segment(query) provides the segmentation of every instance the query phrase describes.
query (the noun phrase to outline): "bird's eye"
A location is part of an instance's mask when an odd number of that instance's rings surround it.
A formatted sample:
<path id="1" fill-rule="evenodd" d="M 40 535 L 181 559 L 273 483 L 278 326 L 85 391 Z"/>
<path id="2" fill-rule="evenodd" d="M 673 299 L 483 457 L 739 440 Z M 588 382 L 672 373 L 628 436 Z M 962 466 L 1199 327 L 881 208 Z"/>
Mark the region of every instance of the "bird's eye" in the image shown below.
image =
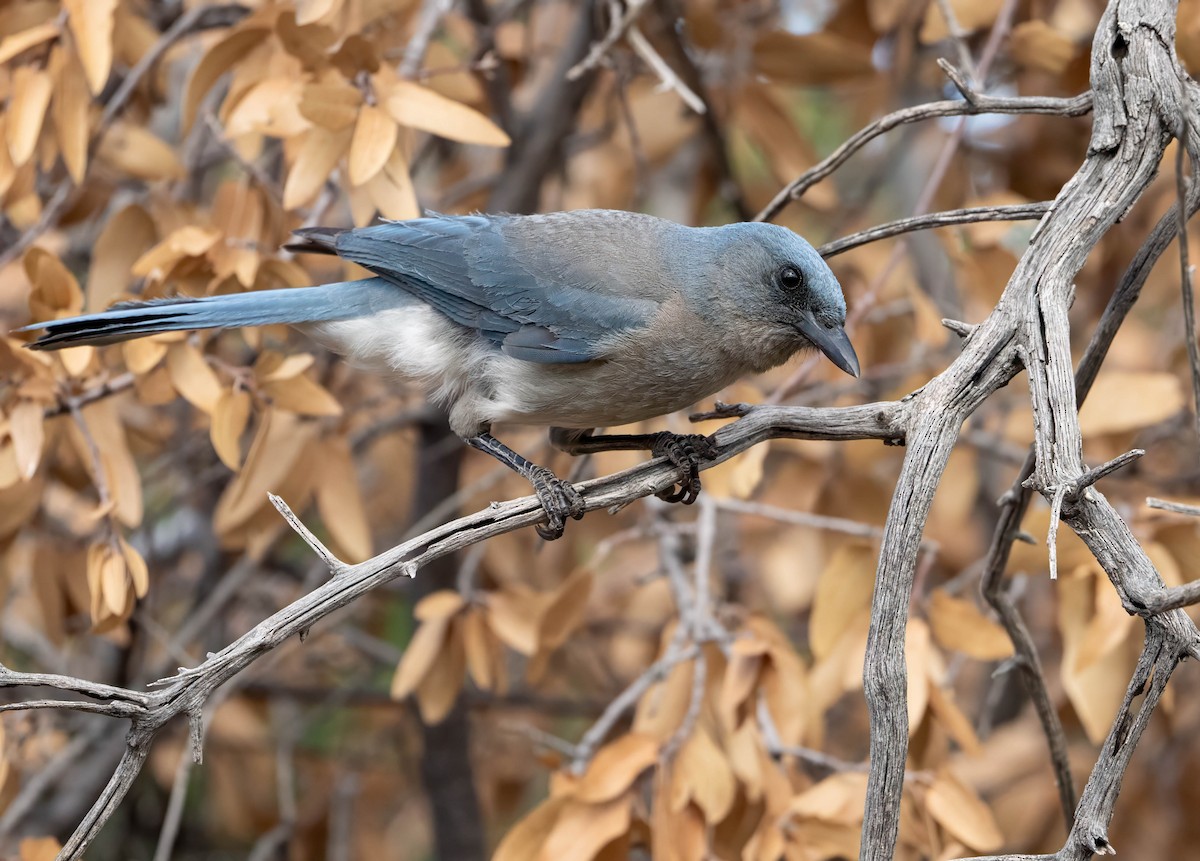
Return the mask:
<path id="1" fill-rule="evenodd" d="M 786 289 L 793 290 L 797 289 L 803 285 L 803 278 L 800 272 L 795 268 L 791 266 L 787 266 L 781 269 L 778 277 L 781 285 Z"/>

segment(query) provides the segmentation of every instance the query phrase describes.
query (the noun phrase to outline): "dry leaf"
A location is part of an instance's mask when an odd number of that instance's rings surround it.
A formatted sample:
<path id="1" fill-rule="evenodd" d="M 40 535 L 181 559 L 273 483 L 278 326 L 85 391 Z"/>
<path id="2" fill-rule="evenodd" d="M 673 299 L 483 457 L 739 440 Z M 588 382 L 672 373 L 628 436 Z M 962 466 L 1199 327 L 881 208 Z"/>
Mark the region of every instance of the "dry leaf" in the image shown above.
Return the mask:
<path id="1" fill-rule="evenodd" d="M 873 547 L 860 543 L 847 543 L 839 547 L 822 574 L 814 600 L 809 631 L 809 641 L 814 655 L 819 659 L 831 654 L 854 618 L 869 610 L 874 585 L 875 567 L 875 552 Z"/>
<path id="2" fill-rule="evenodd" d="M 450 624 L 450 617 L 439 617 L 423 623 L 418 626 L 397 666 L 391 685 L 390 692 L 393 699 L 402 699 L 412 694 L 433 668 L 438 657 L 445 645 Z"/>
<path id="3" fill-rule="evenodd" d="M 535 856 L 538 861 L 592 861 L 607 844 L 625 834 L 629 829 L 631 818 L 630 799 L 623 796 L 601 804 L 594 805 L 574 800 L 566 800 L 539 854 Z"/>
<path id="4" fill-rule="evenodd" d="M 25 29 L 7 36 L 0 41 L 0 64 L 4 64 L 22 52 L 57 37 L 61 33 L 58 21 L 52 20 Z"/>
<path id="5" fill-rule="evenodd" d="M 307 132 L 289 172 L 284 188 L 283 205 L 285 209 L 294 209 L 311 200 L 327 180 L 350 143 L 352 130 L 348 128 L 332 132 L 318 126 Z"/>
<path id="6" fill-rule="evenodd" d="M 178 392 L 195 407 L 210 414 L 214 411 L 223 391 L 215 373 L 208 364 L 199 350 L 188 341 L 182 341 L 170 345 L 167 354 L 167 368 L 172 383 Z"/>
<path id="7" fill-rule="evenodd" d="M 463 682 L 465 670 L 465 655 L 457 619 L 451 619 L 448 634 L 445 638 L 443 647 L 438 653 L 432 666 L 419 683 L 415 692 L 418 710 L 424 723 L 429 726 L 439 723 L 448 715 L 456 701 Z"/>
<path id="8" fill-rule="evenodd" d="M 539 804 L 506 833 L 493 854 L 492 861 L 529 861 L 538 857 L 540 852 L 568 801 L 566 797 L 551 797 Z"/>
<path id="9" fill-rule="evenodd" d="M 947 772 L 938 775 L 926 794 L 925 803 L 930 814 L 947 832 L 978 852 L 989 852 L 998 849 L 1003 843 L 1003 837 L 989 808 L 974 792 Z"/>
<path id="10" fill-rule="evenodd" d="M 353 185 L 362 185 L 382 170 L 397 143 L 399 129 L 395 121 L 383 110 L 372 105 L 365 105 L 360 109 L 350 145 L 348 160 L 348 178 Z"/>
<path id="11" fill-rule="evenodd" d="M 385 105 L 392 118 L 401 125 L 429 132 L 455 141 L 490 146 L 508 146 L 511 142 L 509 136 L 492 121 L 474 109 L 445 97 L 433 90 L 408 81 L 392 82 Z"/>
<path id="12" fill-rule="evenodd" d="M 8 150 L 13 164 L 19 166 L 25 164 L 32 157 L 44 120 L 53 90 L 53 84 L 49 74 L 32 66 L 19 66 L 12 71 L 11 95 L 5 113 L 7 119 L 5 132 Z"/>
<path id="13" fill-rule="evenodd" d="M 98 95 L 103 89 L 108 79 L 111 68 L 113 55 L 112 45 L 114 18 L 117 0 L 63 0 L 69 15 L 68 19 L 91 92 Z"/>
<path id="14" fill-rule="evenodd" d="M 616 739 L 598 750 L 590 762 L 575 791 L 575 797 L 580 801 L 591 803 L 607 802 L 626 792 L 641 773 L 654 764 L 658 756 L 660 745 L 657 739 L 641 733 L 631 732 Z"/>
<path id="15" fill-rule="evenodd" d="M 671 808 L 677 812 L 682 811 L 690 800 L 702 811 L 705 821 L 711 826 L 725 819 L 733 805 L 736 793 L 736 785 L 733 771 L 725 754 L 716 744 L 706 729 L 701 725 L 695 728 L 683 745 L 672 767 L 671 784 Z"/>
<path id="16" fill-rule="evenodd" d="M 1002 660 L 1013 655 L 1013 646 L 1004 628 L 983 615 L 972 602 L 953 597 L 941 589 L 932 592 L 929 620 L 934 638 L 944 648 L 961 652 L 982 661 Z"/>
<path id="17" fill-rule="evenodd" d="M 565 580 L 553 594 L 540 619 L 538 638 L 539 649 L 556 649 L 564 643 L 579 624 L 583 621 L 592 587 L 593 573 L 588 569 L 580 569 Z"/>
<path id="18" fill-rule="evenodd" d="M 1093 385 L 1079 415 L 1080 429 L 1084 437 L 1137 430 L 1167 420 L 1178 414 L 1185 406 L 1183 391 L 1178 378 L 1171 373 L 1145 372 L 1102 371 Z"/>
<path id="19" fill-rule="evenodd" d="M 126 122 L 117 122 L 107 131 L 101 140 L 98 156 L 120 171 L 134 177 L 148 181 L 153 181 L 184 178 L 185 170 L 174 148 L 142 126 Z"/>
<path id="20" fill-rule="evenodd" d="M 53 116 L 59 149 L 68 172 L 77 186 L 83 183 L 86 174 L 90 133 L 89 122 L 90 101 L 83 69 L 75 55 L 67 51 L 56 51 L 57 71 L 53 104 Z"/>
<path id="21" fill-rule="evenodd" d="M 339 549 L 344 560 L 353 564 L 370 558 L 372 551 L 371 532 L 349 444 L 341 436 L 324 440 L 319 449 L 317 474 L 314 490 L 320 516 Z"/>
<path id="22" fill-rule="evenodd" d="M 217 80 L 270 34 L 270 29 L 263 27 L 246 27 L 231 33 L 212 47 L 196 65 L 187 85 L 182 106 L 182 133 L 187 134 L 194 122 L 201 102 Z"/>
<path id="23" fill-rule="evenodd" d="M 1019 65 L 1055 74 L 1059 74 L 1063 72 L 1077 53 L 1075 45 L 1069 39 L 1042 20 L 1035 19 L 1017 24 L 1013 29 L 1010 38 L 1012 56 Z"/>
<path id="24" fill-rule="evenodd" d="M 210 428 L 210 437 L 214 450 L 223 463 L 232 470 L 236 471 L 241 466 L 241 452 L 240 441 L 245 429 L 250 415 L 252 400 L 248 392 L 238 388 L 232 388 L 221 392 L 213 407 Z"/>

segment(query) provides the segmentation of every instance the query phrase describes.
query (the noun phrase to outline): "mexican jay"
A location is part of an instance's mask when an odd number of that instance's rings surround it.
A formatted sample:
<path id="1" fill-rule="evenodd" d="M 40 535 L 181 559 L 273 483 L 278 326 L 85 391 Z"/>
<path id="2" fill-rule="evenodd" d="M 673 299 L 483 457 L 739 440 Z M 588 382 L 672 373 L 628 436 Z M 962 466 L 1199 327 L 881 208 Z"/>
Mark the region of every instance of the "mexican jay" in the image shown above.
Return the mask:
<path id="1" fill-rule="evenodd" d="M 551 442 L 570 453 L 639 448 L 669 459 L 681 469 L 679 488 L 663 492 L 666 499 L 691 503 L 699 492 L 698 463 L 715 452 L 703 435 L 650 434 L 593 436 L 591 429 L 637 422 L 688 407 L 745 375 L 776 367 L 801 349 L 816 347 L 843 371 L 858 376 L 858 359 L 844 331 L 846 305 L 839 282 L 811 245 L 784 227 L 756 222 L 698 229 L 630 212 L 591 210 L 528 216 L 492 215 L 434 216 L 355 229 L 301 229 L 292 250 L 339 255 L 376 273 L 374 278 L 310 287 L 121 303 L 104 312 L 27 326 L 46 330 L 31 346 L 34 350 L 111 343 L 164 331 L 287 323 L 362 365 L 421 384 L 432 400 L 448 410 L 451 428 L 469 444 L 493 456 L 531 481 L 548 519 L 537 531 L 546 539 L 562 535 L 566 517 L 582 517 L 584 501 L 572 485 L 520 456 L 490 434 L 493 423 L 551 425 Z"/>

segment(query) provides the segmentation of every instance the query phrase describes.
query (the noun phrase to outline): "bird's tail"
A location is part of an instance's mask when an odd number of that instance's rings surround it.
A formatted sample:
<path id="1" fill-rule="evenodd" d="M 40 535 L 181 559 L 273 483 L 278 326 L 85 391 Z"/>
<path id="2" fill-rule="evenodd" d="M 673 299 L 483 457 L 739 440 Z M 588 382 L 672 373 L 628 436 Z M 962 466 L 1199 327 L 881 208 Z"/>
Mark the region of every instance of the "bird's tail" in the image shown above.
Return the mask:
<path id="1" fill-rule="evenodd" d="M 53 350 L 71 346 L 109 344 L 167 331 L 318 322 L 351 319 L 411 302 L 411 298 L 401 289 L 378 277 L 355 281 L 334 283 L 308 288 L 290 288 L 197 298 L 187 297 L 120 303 L 103 312 L 33 324 L 15 331 L 44 330 L 44 334 L 28 345 L 32 349 Z"/>

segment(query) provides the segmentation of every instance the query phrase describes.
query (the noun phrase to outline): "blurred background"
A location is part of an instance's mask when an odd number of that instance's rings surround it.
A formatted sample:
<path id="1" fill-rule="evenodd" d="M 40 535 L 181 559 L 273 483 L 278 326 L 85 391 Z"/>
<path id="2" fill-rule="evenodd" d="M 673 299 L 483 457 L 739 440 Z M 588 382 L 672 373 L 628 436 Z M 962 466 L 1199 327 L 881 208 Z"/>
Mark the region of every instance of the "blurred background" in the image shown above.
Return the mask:
<path id="1" fill-rule="evenodd" d="M 345 263 L 280 251 L 292 228 L 446 212 L 628 208 L 698 225 L 749 219 L 862 126 L 905 106 L 961 97 L 935 61 L 945 57 L 986 94 L 1072 96 L 1088 90 L 1090 43 L 1104 5 L 1096 0 L 659 0 L 610 4 L 556 0 L 293 0 L 254 3 L 7 0 L 0 16 L 0 331 L 137 297 L 236 292 L 357 277 Z M 534 859 L 701 858 L 817 861 L 857 856 L 868 727 L 860 680 L 878 539 L 904 450 L 876 443 L 770 441 L 704 474 L 705 496 L 691 509 L 646 501 L 589 516 L 548 545 L 527 529 L 485 542 L 376 591 L 259 660 L 210 699 L 204 765 L 192 766 L 182 721 L 159 734 L 145 769 L 86 857 L 98 859 Z M 0 339 L 0 662 L 15 670 L 61 673 L 134 688 L 201 661 L 325 579 L 327 572 L 267 502 L 277 492 L 346 561 L 360 561 L 455 515 L 529 493 L 524 480 L 460 444 L 418 394 L 353 369 L 285 328 L 166 335 L 118 346 L 31 354 L 18 334 Z M 978 599 L 979 576 L 998 510 L 1034 436 L 1021 376 L 969 419 L 934 502 L 919 563 L 908 637 L 911 744 L 899 858 L 947 858 L 998 851 L 1055 852 L 1065 835 L 1045 739 L 1011 662 L 1012 644 Z M 720 394 L 728 402 L 840 405 L 900 398 L 946 367 L 960 347 L 941 317 L 977 323 L 991 311 L 1031 234 L 1033 222 L 991 222 L 942 229 L 864 245 L 830 260 L 848 295 L 862 380 L 805 357 Z M 771 217 L 817 244 L 916 212 L 1052 200 L 1086 155 L 1090 117 L 988 115 L 938 118 L 894 128 Z M 1103 485 L 1171 586 L 1196 576 L 1200 537 L 1193 519 L 1147 508 L 1147 495 L 1200 503 L 1200 483 L 1175 251 L 1155 267 L 1081 414 L 1087 462 L 1097 464 L 1136 446 L 1148 454 Z M 1045 543 L 1050 514 L 1035 501 L 1006 581 L 1036 640 L 1080 788 L 1123 695 L 1144 635 L 1080 541 L 1059 530 L 1059 580 L 1050 582 Z M 0 855 L 25 861 L 51 858 L 100 793 L 124 747 L 124 721 L 60 711 L 13 711 L 0 716 Z M 1188 858 L 1200 837 L 1200 700 L 1195 673 L 1185 666 L 1134 756 L 1109 837 L 1138 858 Z M 1078 356 L 1123 270 L 1176 193 L 1172 157 L 1153 187 L 1093 253 L 1078 279 L 1072 318 Z M 592 478 L 637 464 L 643 453 L 605 453 L 581 462 L 550 451 L 540 430 L 509 429 L 505 440 L 561 474 Z M 1186 66 L 1200 68 L 1200 2 L 1180 3 L 1177 49 Z M 690 584 L 706 577 L 711 629 L 680 635 Z M 679 414 L 644 428 L 713 431 Z M 33 689 L 4 688 L 3 703 L 42 696 Z"/>

